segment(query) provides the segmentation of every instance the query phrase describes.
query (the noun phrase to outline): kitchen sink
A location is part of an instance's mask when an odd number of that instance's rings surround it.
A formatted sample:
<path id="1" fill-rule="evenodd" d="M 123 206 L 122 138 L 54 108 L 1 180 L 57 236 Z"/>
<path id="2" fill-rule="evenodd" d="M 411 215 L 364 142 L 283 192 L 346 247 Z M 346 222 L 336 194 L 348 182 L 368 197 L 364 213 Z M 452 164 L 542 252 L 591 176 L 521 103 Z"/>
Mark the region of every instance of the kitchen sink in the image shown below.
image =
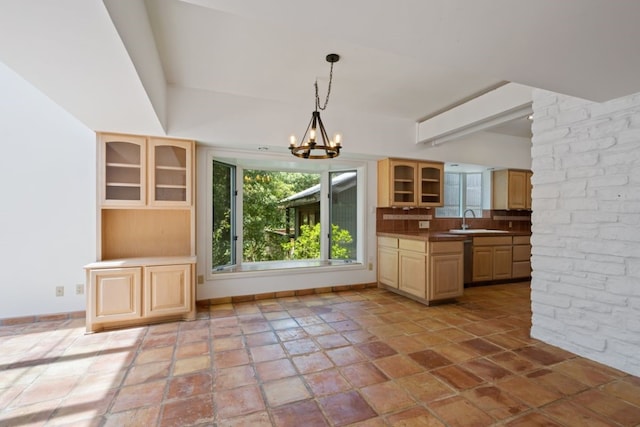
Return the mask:
<path id="1" fill-rule="evenodd" d="M 509 232 L 504 230 L 488 229 L 452 229 L 448 231 L 450 232 L 448 233 L 458 234 L 464 234 L 483 233 L 507 233 Z"/>

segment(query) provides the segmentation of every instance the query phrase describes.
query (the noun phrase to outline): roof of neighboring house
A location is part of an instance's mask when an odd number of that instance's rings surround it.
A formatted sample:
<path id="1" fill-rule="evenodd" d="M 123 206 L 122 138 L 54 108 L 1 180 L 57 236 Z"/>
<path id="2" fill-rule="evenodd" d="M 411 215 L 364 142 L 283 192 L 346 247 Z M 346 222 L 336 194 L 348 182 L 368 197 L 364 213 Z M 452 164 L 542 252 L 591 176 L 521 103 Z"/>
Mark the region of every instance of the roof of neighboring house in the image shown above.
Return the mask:
<path id="1" fill-rule="evenodd" d="M 317 184 L 284 199 L 281 201 L 285 206 L 290 207 L 298 206 L 318 202 L 320 199 L 320 184 Z M 356 185 L 356 172 L 346 172 L 336 176 L 331 180 L 332 191 L 337 192 L 341 192 Z"/>

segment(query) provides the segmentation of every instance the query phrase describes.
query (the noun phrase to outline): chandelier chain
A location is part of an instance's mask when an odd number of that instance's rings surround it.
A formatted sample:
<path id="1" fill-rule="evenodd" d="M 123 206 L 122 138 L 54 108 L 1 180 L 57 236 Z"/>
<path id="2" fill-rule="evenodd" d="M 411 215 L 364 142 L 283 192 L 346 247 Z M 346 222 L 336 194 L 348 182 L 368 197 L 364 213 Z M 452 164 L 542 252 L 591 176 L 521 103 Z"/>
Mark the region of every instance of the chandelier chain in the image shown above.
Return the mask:
<path id="1" fill-rule="evenodd" d="M 329 78 L 329 81 L 327 93 L 323 106 L 320 106 L 320 101 L 318 91 L 318 83 L 316 79 L 315 84 L 315 91 L 316 105 L 316 109 L 319 109 L 323 111 L 325 110 L 328 104 L 329 98 L 331 91 L 333 71 L 333 68 L 334 62 L 331 62 Z"/>

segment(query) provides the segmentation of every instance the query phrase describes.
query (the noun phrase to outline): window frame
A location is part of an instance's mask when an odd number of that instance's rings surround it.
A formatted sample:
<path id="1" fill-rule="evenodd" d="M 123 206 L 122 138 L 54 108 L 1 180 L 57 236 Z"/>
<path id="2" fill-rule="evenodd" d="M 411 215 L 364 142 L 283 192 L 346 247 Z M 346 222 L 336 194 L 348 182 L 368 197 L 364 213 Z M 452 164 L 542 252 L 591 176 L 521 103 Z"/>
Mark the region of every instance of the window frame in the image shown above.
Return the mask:
<path id="1" fill-rule="evenodd" d="M 342 161 L 338 163 L 299 161 L 288 159 L 284 162 L 275 156 L 253 156 L 231 150 L 209 150 L 206 159 L 207 186 L 206 197 L 207 208 L 206 213 L 207 217 L 206 246 L 206 278 L 211 281 L 216 275 L 223 274 L 228 278 L 236 274 L 243 275 L 261 275 L 282 274 L 282 270 L 292 270 L 308 272 L 319 271 L 327 272 L 334 269 L 349 268 L 366 269 L 368 256 L 367 249 L 367 210 L 366 198 L 368 190 L 367 183 L 367 161 Z M 241 259 L 243 246 L 241 225 L 242 219 L 242 186 L 237 187 L 236 204 L 236 228 L 236 252 L 237 263 L 234 267 L 217 270 L 213 268 L 212 234 L 213 225 L 213 161 L 225 163 L 235 166 L 235 183 L 242 182 L 243 169 L 253 169 L 321 174 L 321 202 L 325 205 L 324 210 L 321 205 L 321 253 L 323 257 L 318 260 L 302 260 L 299 266 L 288 266 L 284 264 L 295 264 L 295 261 L 268 261 L 253 263 L 243 263 Z M 355 260 L 332 260 L 328 258 L 329 250 L 329 184 L 330 172 L 339 172 L 342 171 L 355 171 L 357 175 L 357 209 L 356 246 L 357 256 Z M 273 264 L 275 267 L 249 268 L 252 264 Z"/>
<path id="2" fill-rule="evenodd" d="M 448 171 L 444 173 L 446 178 L 446 174 L 458 175 L 460 180 L 460 186 L 458 192 L 458 212 L 456 216 L 443 216 L 437 211 L 440 209 L 444 209 L 444 207 L 440 208 L 441 207 L 436 208 L 436 218 L 462 218 L 464 212 L 468 209 L 473 209 L 477 216 L 482 218 L 482 210 L 485 209 L 485 196 L 487 193 L 487 186 L 492 185 L 488 181 L 485 173 L 480 171 L 476 172 L 454 172 Z M 467 204 L 467 181 L 468 175 L 480 175 L 481 182 L 480 197 L 481 204 L 479 209 L 479 214 L 476 209 L 469 208 Z M 445 186 L 445 192 L 446 190 L 446 184 Z"/>

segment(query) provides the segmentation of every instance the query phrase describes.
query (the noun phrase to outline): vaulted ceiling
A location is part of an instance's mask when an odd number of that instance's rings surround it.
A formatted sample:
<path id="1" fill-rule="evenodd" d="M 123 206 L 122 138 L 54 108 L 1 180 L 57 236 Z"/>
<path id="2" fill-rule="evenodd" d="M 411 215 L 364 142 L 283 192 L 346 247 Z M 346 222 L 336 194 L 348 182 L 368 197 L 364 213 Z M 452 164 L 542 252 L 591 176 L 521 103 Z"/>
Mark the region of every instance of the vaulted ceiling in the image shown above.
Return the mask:
<path id="1" fill-rule="evenodd" d="M 508 80 L 600 102 L 640 91 L 640 56 L 637 42 L 640 38 L 640 2 L 633 0 L 404 0 L 400 1 L 344 0 L 307 1 L 293 0 L 5 0 L 0 3 L 0 60 L 92 129 L 187 137 L 214 144 L 286 144 L 284 136 L 304 126 L 314 105 L 313 81 L 318 80 L 322 98 L 326 90 L 329 68 L 325 54 L 338 53 L 341 57 L 334 70 L 334 81 L 328 110 L 342 126 L 374 127 L 389 124 L 408 126 Z M 244 126 L 264 128 L 259 142 Z"/>

